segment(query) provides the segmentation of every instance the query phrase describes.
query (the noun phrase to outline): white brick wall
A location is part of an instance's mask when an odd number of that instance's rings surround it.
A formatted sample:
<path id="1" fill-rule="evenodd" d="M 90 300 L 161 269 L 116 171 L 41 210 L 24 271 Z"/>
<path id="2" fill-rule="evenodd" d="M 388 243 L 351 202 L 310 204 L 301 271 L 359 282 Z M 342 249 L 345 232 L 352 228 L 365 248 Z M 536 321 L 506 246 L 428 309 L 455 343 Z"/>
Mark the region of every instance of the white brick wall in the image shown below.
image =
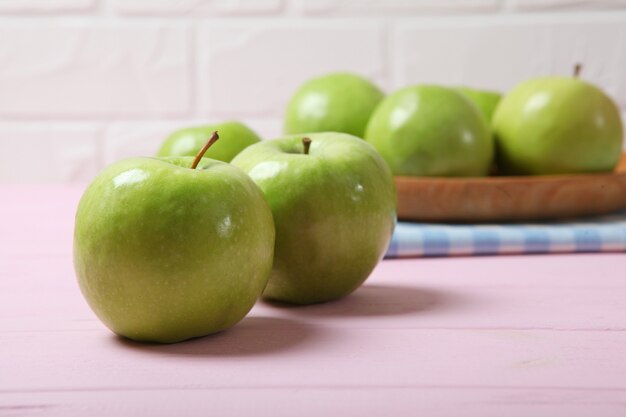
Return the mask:
<path id="1" fill-rule="evenodd" d="M 626 12 L 612 15 L 560 14 L 529 18 L 528 16 L 491 16 L 441 22 L 420 22 L 412 21 L 399 24 L 394 34 L 394 79 L 396 86 L 424 82 L 463 84 L 503 91 L 507 90 L 523 79 L 547 74 L 570 75 L 576 62 L 583 63 L 582 77 L 603 87 L 622 105 L 626 105 L 625 75 L 626 63 Z M 432 39 L 436 39 L 437 48 L 432 47 Z"/>
<path id="2" fill-rule="evenodd" d="M 0 183 L 87 182 L 105 165 L 126 156 L 152 154 L 166 134 L 180 126 L 237 118 L 244 121 L 266 138 L 280 134 L 283 108 L 293 90 L 306 79 L 320 73 L 339 70 L 354 71 L 370 77 L 388 91 L 408 84 L 432 82 L 506 90 L 520 80 L 543 74 L 570 74 L 574 62 L 584 62 L 583 76 L 606 89 L 626 111 L 626 0 L 168 0 L 0 0 Z"/>
<path id="3" fill-rule="evenodd" d="M 95 175 L 101 164 L 98 151 L 99 145 L 99 128 L 93 124 L 77 123 L 37 123 L 23 122 L 7 123 L 1 122 L 0 127 L 0 177 L 4 183 L 42 183 L 75 182 L 82 181 L 91 178 Z"/>
<path id="4" fill-rule="evenodd" d="M 96 4 L 96 0 L 0 0 L 0 12 L 26 13 L 31 14 L 60 13 L 75 13 L 86 12 L 94 9 Z"/>
<path id="5" fill-rule="evenodd" d="M 58 118 L 68 119 L 90 117 L 104 118 L 119 117 L 139 117 L 188 116 L 191 109 L 191 42 L 187 25 L 135 21 L 59 21 L 24 20 L 5 22 L 0 27 L 0 115 L 45 119 Z"/>
<path id="6" fill-rule="evenodd" d="M 499 0 L 384 0 L 374 1 L 352 0 L 299 0 L 298 4 L 302 13 L 313 15 L 333 16 L 338 15 L 351 15 L 355 14 L 377 16 L 381 14 L 399 17 L 408 14 L 462 14 L 484 12 L 494 12 L 498 10 Z"/>
<path id="7" fill-rule="evenodd" d="M 116 10 L 122 14 L 145 15 L 184 15 L 188 16 L 207 15 L 252 15 L 276 13 L 281 11 L 283 1 L 279 0 L 119 0 L 114 1 Z"/>
<path id="8" fill-rule="evenodd" d="M 199 23 L 199 72 L 206 78 L 198 90 L 202 98 L 201 107 L 203 114 L 231 117 L 259 115 L 263 116 L 282 117 L 283 108 L 291 93 L 305 80 L 320 73 L 341 70 L 358 72 L 380 83 L 384 82 L 388 72 L 387 67 L 385 33 L 380 23 L 371 21 L 317 20 L 292 19 L 271 22 L 261 21 L 203 22 Z"/>

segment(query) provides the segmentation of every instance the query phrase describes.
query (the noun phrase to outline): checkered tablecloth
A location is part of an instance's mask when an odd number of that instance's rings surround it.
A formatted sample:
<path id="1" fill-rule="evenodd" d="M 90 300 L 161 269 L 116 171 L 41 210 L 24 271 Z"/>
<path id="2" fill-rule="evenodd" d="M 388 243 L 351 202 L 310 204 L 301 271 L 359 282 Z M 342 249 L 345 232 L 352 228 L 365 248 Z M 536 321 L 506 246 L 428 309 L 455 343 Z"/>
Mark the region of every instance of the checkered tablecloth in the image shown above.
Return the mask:
<path id="1" fill-rule="evenodd" d="M 593 252 L 615 252 L 626 251 L 626 211 L 621 213 L 599 217 L 537 223 L 483 224 L 447 224 L 398 222 L 392 240 L 386 254 L 385 258 L 439 256 L 517 254 L 532 253 Z"/>

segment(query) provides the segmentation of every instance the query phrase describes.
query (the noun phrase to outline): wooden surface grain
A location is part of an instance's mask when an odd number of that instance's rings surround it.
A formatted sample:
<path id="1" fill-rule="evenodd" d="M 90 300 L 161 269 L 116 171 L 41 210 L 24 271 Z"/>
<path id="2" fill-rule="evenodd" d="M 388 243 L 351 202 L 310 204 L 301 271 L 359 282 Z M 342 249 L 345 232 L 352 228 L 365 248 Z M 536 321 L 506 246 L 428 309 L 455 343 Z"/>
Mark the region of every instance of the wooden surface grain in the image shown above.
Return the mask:
<path id="1" fill-rule="evenodd" d="M 224 333 L 174 345 L 144 345 L 117 338 L 101 325 L 84 302 L 76 285 L 71 259 L 73 216 L 81 189 L 65 187 L 1 187 L 0 218 L 0 416 L 99 416 L 292 415 L 390 416 L 413 415 L 442 416 L 626 416 L 626 256 L 622 254 L 468 257 L 384 261 L 362 288 L 344 301 L 298 308 L 259 303 L 239 325 Z"/>

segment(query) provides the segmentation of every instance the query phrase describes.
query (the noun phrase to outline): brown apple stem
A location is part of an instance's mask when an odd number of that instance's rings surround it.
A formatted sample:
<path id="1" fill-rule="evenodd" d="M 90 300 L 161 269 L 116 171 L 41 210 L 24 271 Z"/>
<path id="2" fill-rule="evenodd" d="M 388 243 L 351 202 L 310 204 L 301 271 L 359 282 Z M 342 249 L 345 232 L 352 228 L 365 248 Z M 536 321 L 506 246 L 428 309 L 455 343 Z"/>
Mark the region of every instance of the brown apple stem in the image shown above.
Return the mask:
<path id="1" fill-rule="evenodd" d="M 191 166 L 191 169 L 195 169 L 206 152 L 219 138 L 218 132 L 214 131 L 211 136 L 207 142 L 199 152 L 196 156 Z"/>
<path id="2" fill-rule="evenodd" d="M 307 155 L 309 154 L 309 151 L 311 143 L 312 142 L 310 138 L 306 137 L 305 136 L 302 140 L 304 150 L 304 154 Z"/>
<path id="3" fill-rule="evenodd" d="M 574 67 L 573 75 L 575 78 L 579 78 L 580 74 L 582 70 L 582 64 L 580 63 L 576 63 Z"/>

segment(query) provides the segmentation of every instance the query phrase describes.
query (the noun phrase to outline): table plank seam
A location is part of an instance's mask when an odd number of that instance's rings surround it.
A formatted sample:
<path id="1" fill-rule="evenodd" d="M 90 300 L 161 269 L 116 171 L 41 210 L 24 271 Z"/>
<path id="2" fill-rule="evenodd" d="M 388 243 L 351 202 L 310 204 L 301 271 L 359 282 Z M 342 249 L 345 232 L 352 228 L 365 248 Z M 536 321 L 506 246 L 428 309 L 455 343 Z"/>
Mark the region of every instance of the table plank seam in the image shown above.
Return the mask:
<path id="1" fill-rule="evenodd" d="M 528 385 L 474 385 L 464 384 L 460 385 L 450 384 L 405 384 L 387 385 L 365 384 L 358 385 L 350 384 L 341 385 L 337 384 L 292 384 L 288 385 L 211 385 L 138 387 L 86 387 L 64 388 L 18 389 L 12 390 L 0 389 L 0 395 L 11 394 L 82 392 L 132 392 L 184 390 L 193 391 L 228 390 L 277 390 L 294 389 L 317 390 L 366 390 L 370 389 L 393 390 L 413 390 L 417 389 L 432 390 L 446 389 L 463 390 L 518 390 L 582 391 L 605 392 L 626 392 L 626 387 L 604 386 L 588 386 Z"/>

